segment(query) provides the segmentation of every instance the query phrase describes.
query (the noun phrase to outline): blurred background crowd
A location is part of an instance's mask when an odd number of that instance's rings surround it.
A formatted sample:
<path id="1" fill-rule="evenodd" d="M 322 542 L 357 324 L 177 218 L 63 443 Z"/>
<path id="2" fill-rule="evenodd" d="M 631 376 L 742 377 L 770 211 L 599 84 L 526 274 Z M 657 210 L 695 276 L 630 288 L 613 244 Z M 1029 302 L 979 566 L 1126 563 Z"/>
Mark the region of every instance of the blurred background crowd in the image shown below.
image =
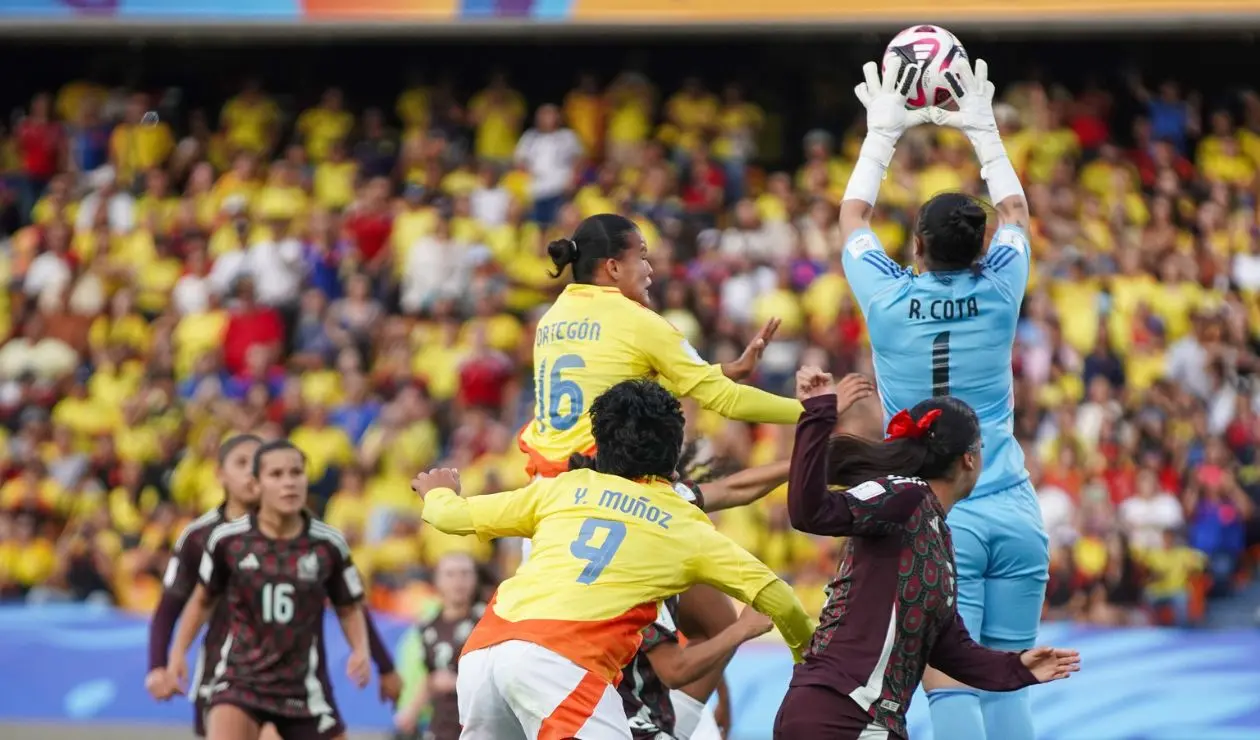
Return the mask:
<path id="1" fill-rule="evenodd" d="M 542 85 L 481 64 L 450 75 L 374 74 L 371 89 L 312 87 L 309 79 L 245 69 L 217 94 L 194 95 L 138 75 L 72 67 L 22 101 L 0 138 L 0 303 L 0 600 L 101 600 L 142 612 L 155 605 L 170 548 L 184 523 L 222 500 L 214 475 L 217 445 L 232 432 L 289 437 L 309 455 L 313 508 L 348 535 L 377 607 L 409 615 L 428 598 L 430 567 L 452 549 L 473 553 L 490 582 L 513 569 L 519 554 L 511 547 L 444 535 L 421 525 L 408 479 L 433 464 L 459 466 L 466 494 L 492 493 L 527 482 L 514 434 L 533 412 L 531 361 L 534 322 L 563 285 L 550 277 L 545 245 L 593 213 L 620 212 L 639 223 L 651 250 L 654 304 L 712 362 L 730 361 L 768 318 L 784 321 L 753 382 L 785 395 L 800 363 L 871 373 L 865 330 L 840 266 L 836 212 L 863 130 L 850 90 L 860 64 L 827 68 L 805 102 L 790 102 L 730 71 L 692 76 L 685 65 L 635 64 L 582 74 L 576 53 L 563 80 Z M 1032 201 L 1034 268 L 1014 353 L 1017 421 L 1053 544 L 1047 616 L 1111 624 L 1201 622 L 1217 602 L 1250 585 L 1260 552 L 1257 355 L 1260 332 L 1260 234 L 1257 230 L 1260 95 L 1244 87 L 1200 92 L 1135 74 L 1058 82 L 1034 71 L 1015 77 L 995 62 L 1003 137 Z M 983 191 L 969 143 L 955 132 L 926 127 L 907 133 L 882 189 L 874 227 L 892 257 L 905 263 L 917 205 L 941 190 Z M 784 575 L 816 612 L 835 566 L 838 542 L 792 531 L 781 489 L 756 505 L 716 515 L 717 526 Z M 788 456 L 792 429 L 735 424 L 689 407 L 688 422 L 700 458 L 752 466 Z"/>

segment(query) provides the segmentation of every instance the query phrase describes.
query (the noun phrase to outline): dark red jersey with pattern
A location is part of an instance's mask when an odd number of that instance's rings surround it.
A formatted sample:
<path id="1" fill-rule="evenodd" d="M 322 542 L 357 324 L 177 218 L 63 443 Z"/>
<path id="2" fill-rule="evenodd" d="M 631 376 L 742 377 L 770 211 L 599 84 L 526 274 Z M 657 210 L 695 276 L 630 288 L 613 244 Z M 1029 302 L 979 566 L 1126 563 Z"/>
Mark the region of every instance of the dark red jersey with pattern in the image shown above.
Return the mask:
<path id="1" fill-rule="evenodd" d="M 486 605 L 477 603 L 464 618 L 453 620 L 447 619 L 440 610 L 434 617 L 419 623 L 418 629 L 423 649 L 423 660 L 428 676 L 443 670 L 458 673 L 458 660 L 468 636 L 484 614 Z M 461 733 L 457 700 L 454 692 L 443 694 L 431 692 L 432 715 L 425 740 L 458 740 Z"/>
<path id="2" fill-rule="evenodd" d="M 884 728 L 906 738 L 905 712 L 928 663 L 961 681 L 983 690 L 999 691 L 1014 690 L 1037 682 L 1020 661 L 1018 653 L 991 650 L 973 642 L 957 611 L 953 545 L 943 506 L 926 482 L 917 478 L 892 476 L 869 481 L 845 490 L 827 485 L 829 439 L 836 422 L 835 395 L 809 399 L 798 425 L 789 481 L 789 511 L 794 527 L 813 534 L 850 537 L 804 662 L 795 667 L 791 686 L 827 686 L 848 696 Z"/>
<path id="3" fill-rule="evenodd" d="M 345 540 L 337 530 L 310 516 L 302 533 L 293 539 L 274 540 L 258 530 L 256 519 L 252 516 L 217 526 L 208 539 L 200 571 L 201 581 L 212 595 L 224 598 L 228 611 L 229 633 L 213 671 L 211 702 L 226 701 L 289 717 L 327 717 L 335 714 L 325 677 L 322 637 L 325 602 L 330 599 L 335 606 L 353 605 L 362 598 L 363 588 Z"/>
<path id="4" fill-rule="evenodd" d="M 218 526 L 226 521 L 225 506 L 220 506 L 208 512 L 187 525 L 176 540 L 171 557 L 163 577 L 164 596 L 176 600 L 181 610 L 191 596 L 198 581 L 198 574 L 202 557 L 211 532 Z M 228 610 L 225 602 L 221 599 L 207 621 L 205 636 L 199 649 L 193 676 L 190 698 L 195 699 L 208 693 L 207 680 L 209 673 L 205 665 L 213 666 L 228 634 Z M 151 668 L 166 664 L 166 652 L 170 646 L 170 637 L 168 633 L 152 651 Z"/>
<path id="5" fill-rule="evenodd" d="M 617 688 L 622 699 L 634 740 L 655 740 L 662 735 L 672 736 L 676 719 L 669 690 L 656 674 L 647 655 L 654 648 L 664 643 L 678 643 L 679 639 L 676 622 L 679 599 L 676 595 L 659 604 L 657 620 L 642 630 L 642 640 L 639 650 L 629 664 L 623 668 L 622 679 Z M 679 495 L 703 509 L 703 495 L 698 485 L 685 480 L 674 486 Z"/>

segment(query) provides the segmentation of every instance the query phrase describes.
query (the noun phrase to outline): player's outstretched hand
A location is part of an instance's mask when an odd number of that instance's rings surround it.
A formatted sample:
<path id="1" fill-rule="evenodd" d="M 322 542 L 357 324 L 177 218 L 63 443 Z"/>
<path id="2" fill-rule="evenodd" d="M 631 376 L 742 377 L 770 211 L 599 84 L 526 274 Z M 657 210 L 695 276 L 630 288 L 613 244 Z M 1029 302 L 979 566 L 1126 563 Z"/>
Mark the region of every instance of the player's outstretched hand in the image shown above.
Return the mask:
<path id="1" fill-rule="evenodd" d="M 984 132 L 997 133 L 998 129 L 993 109 L 994 85 L 988 79 L 988 69 L 986 60 L 976 59 L 973 70 L 964 63 L 957 65 L 957 71 L 952 69 L 944 72 L 943 77 L 953 92 L 958 106 L 957 112 L 935 107 L 929 109 L 932 122 L 944 126 L 958 128 L 971 137 Z"/>
<path id="2" fill-rule="evenodd" d="M 1080 657 L 1079 652 L 1075 650 L 1046 647 L 1038 647 L 1023 652 L 1020 657 L 1022 664 L 1030 670 L 1039 682 L 1043 683 L 1066 678 L 1080 669 Z"/>
<path id="3" fill-rule="evenodd" d="M 819 368 L 811 366 L 804 366 L 797 371 L 796 378 L 796 393 L 797 399 L 803 402 L 812 398 L 835 393 L 834 385 L 832 376 Z"/>
<path id="4" fill-rule="evenodd" d="M 781 324 L 781 318 L 771 318 L 762 328 L 748 345 L 738 359 L 723 366 L 723 372 L 729 378 L 736 381 L 742 381 L 753 374 L 766 348 L 777 332 Z"/>
<path id="5" fill-rule="evenodd" d="M 745 641 L 753 639 L 767 633 L 774 627 L 771 619 L 750 606 L 746 606 L 738 617 L 737 622 L 743 630 Z"/>
<path id="6" fill-rule="evenodd" d="M 866 376 L 856 373 L 851 373 L 843 378 L 834 388 L 837 395 L 837 414 L 842 415 L 856 403 L 870 396 L 875 393 L 875 386 Z"/>
<path id="7" fill-rule="evenodd" d="M 402 680 L 397 672 L 391 672 L 386 674 L 382 674 L 379 679 L 379 693 L 381 701 L 393 705 L 397 704 L 402 692 Z"/>
<path id="8" fill-rule="evenodd" d="M 361 689 L 367 685 L 370 680 L 371 675 L 370 660 L 368 654 L 361 652 L 352 652 L 347 662 L 347 676 L 353 681 L 357 688 Z"/>
<path id="9" fill-rule="evenodd" d="M 423 498 L 431 491 L 438 488 L 446 488 L 460 493 L 460 482 L 458 470 L 453 468 L 438 468 L 419 474 L 411 481 L 411 488 Z"/>
<path id="10" fill-rule="evenodd" d="M 932 114 L 926 109 L 911 111 L 906 108 L 908 96 L 916 87 L 921 73 L 920 67 L 915 64 L 910 64 L 900 57 L 895 57 L 881 79 L 879 63 L 867 62 L 863 68 L 864 82 L 856 86 L 855 94 L 867 111 L 867 123 L 868 135 L 877 135 L 886 137 L 895 143 L 907 128 L 930 122 Z"/>

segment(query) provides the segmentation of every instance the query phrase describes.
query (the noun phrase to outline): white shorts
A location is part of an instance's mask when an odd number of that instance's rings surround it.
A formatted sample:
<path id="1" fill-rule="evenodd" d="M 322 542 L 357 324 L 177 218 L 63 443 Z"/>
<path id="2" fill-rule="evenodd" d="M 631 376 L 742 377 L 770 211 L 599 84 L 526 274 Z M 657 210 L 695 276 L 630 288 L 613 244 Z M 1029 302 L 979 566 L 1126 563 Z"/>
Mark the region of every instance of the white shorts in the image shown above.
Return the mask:
<path id="1" fill-rule="evenodd" d="M 529 642 L 513 640 L 466 654 L 460 659 L 457 681 L 457 699 L 463 740 L 561 740 L 567 738 L 582 740 L 630 740 L 631 736 L 622 701 L 614 687 L 604 680 L 550 650 Z"/>
<path id="2" fill-rule="evenodd" d="M 674 734 L 678 740 L 723 740 L 712 710 L 707 704 L 703 704 L 682 691 L 672 689 L 670 696 L 675 714 Z"/>

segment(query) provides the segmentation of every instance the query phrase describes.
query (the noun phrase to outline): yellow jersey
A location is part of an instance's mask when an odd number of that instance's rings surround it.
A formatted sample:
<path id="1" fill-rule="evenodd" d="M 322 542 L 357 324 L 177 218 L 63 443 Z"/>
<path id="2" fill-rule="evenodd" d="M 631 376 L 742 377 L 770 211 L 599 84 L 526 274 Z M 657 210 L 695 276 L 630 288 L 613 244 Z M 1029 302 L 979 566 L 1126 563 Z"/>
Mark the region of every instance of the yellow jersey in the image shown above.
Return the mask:
<path id="1" fill-rule="evenodd" d="M 530 458 L 529 473 L 551 477 L 566 470 L 569 457 L 575 453 L 592 454 L 595 448 L 588 411 L 595 399 L 618 382 L 639 378 L 656 378 L 676 395 L 694 398 L 701 406 L 737 420 L 794 425 L 802 410 L 800 402 L 736 383 L 723 375 L 721 366 L 706 363 L 679 330 L 655 312 L 623 296 L 617 288 L 583 284 L 570 284 L 539 321 L 534 342 L 534 365 L 535 417 L 519 434 L 520 447 Z"/>
<path id="2" fill-rule="evenodd" d="M 657 617 L 659 602 L 698 583 L 710 584 L 746 604 L 755 602 L 773 619 L 797 657 L 810 638 L 814 625 L 788 587 L 765 565 L 716 530 L 706 515 L 662 478 L 634 481 L 582 468 L 508 492 L 463 498 L 450 489 L 436 489 L 427 495 L 422 516 L 431 526 L 451 534 L 477 534 L 482 540 L 511 536 L 532 538 L 532 553 L 512 577 L 502 583 L 484 616 L 467 640 L 465 654 L 511 640 L 530 641 L 554 652 L 614 684 L 640 645 L 641 631 Z"/>

